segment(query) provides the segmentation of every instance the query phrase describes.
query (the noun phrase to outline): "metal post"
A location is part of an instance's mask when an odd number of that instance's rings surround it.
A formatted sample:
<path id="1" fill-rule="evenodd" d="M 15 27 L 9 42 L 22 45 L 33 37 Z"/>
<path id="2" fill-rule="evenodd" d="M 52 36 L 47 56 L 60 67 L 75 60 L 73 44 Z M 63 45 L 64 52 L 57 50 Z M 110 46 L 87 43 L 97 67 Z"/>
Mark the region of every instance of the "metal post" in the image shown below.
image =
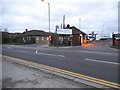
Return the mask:
<path id="1" fill-rule="evenodd" d="M 48 4 L 48 17 L 49 29 L 49 37 L 50 35 L 50 3 L 48 2 L 46 2 L 43 0 L 40 1 L 44 2 Z M 50 37 L 49 39 L 49 46 L 50 44 Z"/>
<path id="2" fill-rule="evenodd" d="M 103 33 L 104 25 L 102 26 L 102 30 L 101 39 L 103 37 Z"/>
<path id="3" fill-rule="evenodd" d="M 79 18 L 79 29 L 81 29 L 81 18 Z"/>
<path id="4" fill-rule="evenodd" d="M 49 28 L 49 35 L 50 33 L 50 3 L 48 3 L 48 16 Z"/>
<path id="5" fill-rule="evenodd" d="M 50 3 L 48 3 L 48 16 L 49 28 L 49 37 L 50 35 Z M 50 44 L 50 38 L 49 40 L 49 46 Z"/>
<path id="6" fill-rule="evenodd" d="M 115 35 L 113 31 L 112 35 L 113 47 L 115 45 L 114 41 L 115 39 Z"/>

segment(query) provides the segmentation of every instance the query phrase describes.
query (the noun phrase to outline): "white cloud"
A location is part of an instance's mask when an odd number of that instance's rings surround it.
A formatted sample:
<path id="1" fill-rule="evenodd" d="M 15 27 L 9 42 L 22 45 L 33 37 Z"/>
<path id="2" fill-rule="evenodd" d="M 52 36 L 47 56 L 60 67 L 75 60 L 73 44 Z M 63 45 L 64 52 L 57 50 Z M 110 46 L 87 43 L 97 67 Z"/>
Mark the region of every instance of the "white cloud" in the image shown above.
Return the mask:
<path id="1" fill-rule="evenodd" d="M 100 32 L 103 24 L 105 25 L 105 28 L 111 28 L 111 30 L 116 31 L 118 26 L 117 23 L 118 18 L 117 7 L 118 4 L 116 3 L 120 0 L 105 0 L 107 1 L 101 0 L 89 0 L 89 3 L 88 0 L 45 0 L 46 2 L 50 2 L 51 8 L 51 31 L 54 31 L 54 29 L 56 25 L 60 25 L 62 22 L 62 17 L 65 13 L 66 17 L 66 24 L 70 24 L 71 26 L 76 25 L 74 26 L 79 27 L 79 18 L 81 18 L 81 25 L 84 31 L 86 32 L 90 32 L 93 30 L 97 31 L 95 32 Z M 48 5 L 40 0 L 2 0 L 2 16 L 1 15 L 0 18 L 2 17 L 3 20 L 3 25 L 9 29 L 9 31 L 13 32 L 17 30 L 23 32 L 23 30 L 27 28 L 30 29 L 42 29 L 48 31 Z M 107 29 L 105 32 L 108 33 Z"/>

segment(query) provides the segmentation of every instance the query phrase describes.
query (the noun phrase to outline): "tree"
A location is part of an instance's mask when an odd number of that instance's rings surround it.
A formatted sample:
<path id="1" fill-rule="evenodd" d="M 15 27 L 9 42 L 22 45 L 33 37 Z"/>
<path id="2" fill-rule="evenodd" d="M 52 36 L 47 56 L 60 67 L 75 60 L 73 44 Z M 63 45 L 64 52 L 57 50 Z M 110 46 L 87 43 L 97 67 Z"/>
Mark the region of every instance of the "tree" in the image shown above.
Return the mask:
<path id="1" fill-rule="evenodd" d="M 4 32 L 8 32 L 8 28 L 4 28 Z"/>

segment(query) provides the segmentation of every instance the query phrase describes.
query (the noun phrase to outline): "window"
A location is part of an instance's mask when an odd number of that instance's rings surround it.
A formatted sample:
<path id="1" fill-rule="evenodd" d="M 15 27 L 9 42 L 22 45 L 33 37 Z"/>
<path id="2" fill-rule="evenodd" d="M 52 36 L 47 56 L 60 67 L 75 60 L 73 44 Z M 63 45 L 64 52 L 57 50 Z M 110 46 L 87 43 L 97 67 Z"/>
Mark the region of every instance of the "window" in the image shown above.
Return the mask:
<path id="1" fill-rule="evenodd" d="M 44 40 L 44 37 L 42 37 L 42 40 Z"/>
<path id="2" fill-rule="evenodd" d="M 49 37 L 45 37 L 47 38 L 48 41 L 49 39 Z"/>
<path id="3" fill-rule="evenodd" d="M 39 40 L 39 37 L 36 37 L 36 40 Z"/>
<path id="4" fill-rule="evenodd" d="M 23 36 L 23 42 L 26 42 L 25 38 Z"/>
<path id="5" fill-rule="evenodd" d="M 31 40 L 31 37 L 29 35 L 29 40 Z"/>

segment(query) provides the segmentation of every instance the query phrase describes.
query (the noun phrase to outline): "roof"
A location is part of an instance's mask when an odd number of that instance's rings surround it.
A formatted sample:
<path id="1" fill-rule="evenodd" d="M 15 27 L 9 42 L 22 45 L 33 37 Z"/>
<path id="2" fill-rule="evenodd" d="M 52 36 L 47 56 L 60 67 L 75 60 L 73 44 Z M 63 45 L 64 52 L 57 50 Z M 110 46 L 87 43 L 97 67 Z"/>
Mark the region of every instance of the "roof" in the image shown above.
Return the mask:
<path id="1" fill-rule="evenodd" d="M 50 33 L 40 30 L 29 30 L 31 31 L 24 32 L 20 35 L 22 36 L 48 36 L 49 34 Z"/>
<path id="2" fill-rule="evenodd" d="M 73 30 L 73 34 L 81 34 L 88 35 L 82 31 L 74 26 L 73 26 L 69 28 Z"/>

